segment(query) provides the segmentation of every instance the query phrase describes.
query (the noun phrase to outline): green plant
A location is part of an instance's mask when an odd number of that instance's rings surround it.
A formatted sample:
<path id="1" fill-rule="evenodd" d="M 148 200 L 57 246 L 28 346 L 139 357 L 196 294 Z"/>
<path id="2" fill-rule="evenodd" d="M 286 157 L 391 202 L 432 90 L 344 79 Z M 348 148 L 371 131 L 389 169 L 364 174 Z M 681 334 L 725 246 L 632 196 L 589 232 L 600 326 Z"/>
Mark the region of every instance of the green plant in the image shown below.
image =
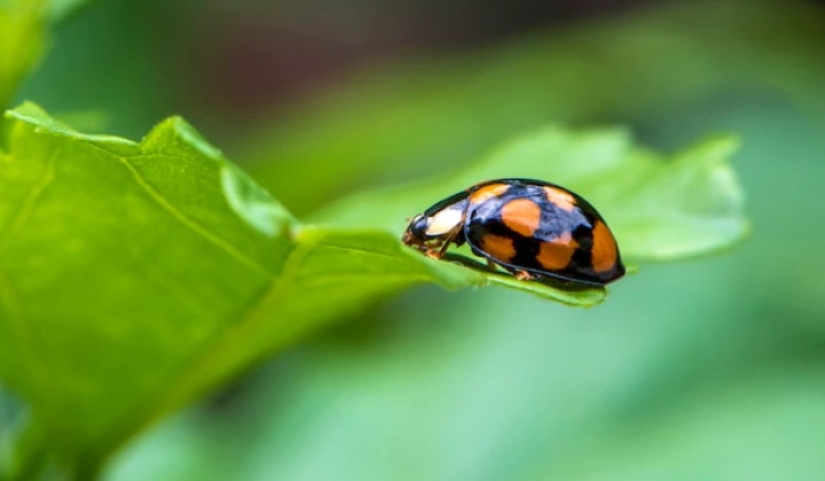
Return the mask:
<path id="1" fill-rule="evenodd" d="M 431 181 L 367 191 L 331 204 L 301 222 L 182 119 L 173 117 L 159 124 L 140 143 L 113 136 L 82 134 L 56 120 L 30 102 L 4 114 L 0 150 L 0 379 L 29 405 L 32 418 L 5 473 L 13 479 L 29 479 L 51 466 L 78 479 L 92 479 L 111 452 L 155 419 L 229 382 L 239 372 L 323 326 L 356 314 L 397 292 L 421 283 L 434 283 L 450 288 L 504 286 L 574 306 L 592 306 L 604 300 L 604 289 L 567 291 L 425 258 L 397 241 L 406 218 L 442 197 L 483 179 L 508 176 L 551 179 L 580 193 L 599 207 L 614 229 L 625 257 L 632 262 L 679 259 L 723 249 L 741 240 L 747 231 L 741 192 L 728 161 L 737 144 L 727 136 L 706 141 L 669 159 L 635 145 L 623 130 L 572 130 L 550 126 L 514 139 L 481 160 Z M 1 45 L 42 44 L 42 30 L 49 16 L 46 4 L 0 3 L 0 20 L 21 28 L 0 30 L 8 37 Z M 38 57 L 39 47 L 0 68 L 0 93 L 7 98 Z M 312 183 L 312 175 L 303 174 L 295 182 Z"/>

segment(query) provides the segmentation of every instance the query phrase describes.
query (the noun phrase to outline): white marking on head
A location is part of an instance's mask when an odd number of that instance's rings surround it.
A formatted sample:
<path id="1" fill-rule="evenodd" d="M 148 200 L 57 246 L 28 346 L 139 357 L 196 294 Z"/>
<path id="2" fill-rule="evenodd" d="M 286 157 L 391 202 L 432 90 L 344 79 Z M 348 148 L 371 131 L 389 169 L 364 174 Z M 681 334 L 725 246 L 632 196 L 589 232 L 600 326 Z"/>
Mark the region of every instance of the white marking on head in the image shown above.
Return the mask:
<path id="1" fill-rule="evenodd" d="M 463 209 L 453 208 L 448 208 L 438 212 L 431 217 L 426 232 L 427 236 L 437 236 L 445 234 L 455 229 L 464 219 L 464 213 Z"/>

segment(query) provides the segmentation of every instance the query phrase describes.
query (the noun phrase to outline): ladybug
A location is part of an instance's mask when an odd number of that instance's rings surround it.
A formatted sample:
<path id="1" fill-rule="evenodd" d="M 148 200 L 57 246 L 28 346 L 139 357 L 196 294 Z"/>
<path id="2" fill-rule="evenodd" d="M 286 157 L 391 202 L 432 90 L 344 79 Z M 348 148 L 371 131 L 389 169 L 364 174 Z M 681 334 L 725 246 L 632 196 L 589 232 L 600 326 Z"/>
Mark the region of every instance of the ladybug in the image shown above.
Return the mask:
<path id="1" fill-rule="evenodd" d="M 442 258 L 451 244 L 459 246 L 467 243 L 474 254 L 485 259 L 491 268 L 499 266 L 521 280 L 555 280 L 567 284 L 590 286 L 603 286 L 622 277 L 625 273 L 616 240 L 604 220 L 591 204 L 578 195 L 557 185 L 532 179 L 500 179 L 482 183 L 446 198 L 412 219 L 401 241 L 433 258 Z"/>

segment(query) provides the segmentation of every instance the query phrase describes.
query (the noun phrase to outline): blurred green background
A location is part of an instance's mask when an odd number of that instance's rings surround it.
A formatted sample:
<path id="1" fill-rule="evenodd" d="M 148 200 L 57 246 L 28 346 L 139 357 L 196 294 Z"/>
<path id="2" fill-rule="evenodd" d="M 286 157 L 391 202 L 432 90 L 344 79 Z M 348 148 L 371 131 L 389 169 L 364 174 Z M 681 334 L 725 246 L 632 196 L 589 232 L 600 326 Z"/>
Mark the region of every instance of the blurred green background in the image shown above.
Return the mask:
<path id="1" fill-rule="evenodd" d="M 435 288 L 420 288 L 285 352 L 220 394 L 154 427 L 119 453 L 105 474 L 108 480 L 535 480 L 825 480 L 825 279 L 825 217 L 821 183 L 825 176 L 825 8 L 821 2 L 478 1 L 346 0 L 282 1 L 101 0 L 90 4 L 57 30 L 51 52 L 17 97 L 33 99 L 78 127 L 138 137 L 171 112 L 183 115 L 304 219 L 329 201 L 364 187 L 452 170 L 516 133 L 549 123 L 628 126 L 643 143 L 674 151 L 712 131 L 738 132 L 744 143 L 735 163 L 748 195 L 753 234 L 746 244 L 724 255 L 676 264 L 642 266 L 642 272 L 615 285 L 605 305 L 578 311 L 515 293 L 493 290 L 447 293 Z"/>

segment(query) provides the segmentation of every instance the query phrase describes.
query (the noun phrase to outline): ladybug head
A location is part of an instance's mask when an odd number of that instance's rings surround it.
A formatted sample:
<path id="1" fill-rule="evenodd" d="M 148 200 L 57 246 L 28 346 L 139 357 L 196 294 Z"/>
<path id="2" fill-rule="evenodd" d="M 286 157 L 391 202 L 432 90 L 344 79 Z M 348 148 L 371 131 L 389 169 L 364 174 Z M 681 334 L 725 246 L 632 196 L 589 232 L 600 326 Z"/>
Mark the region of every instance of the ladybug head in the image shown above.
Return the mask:
<path id="1" fill-rule="evenodd" d="M 452 240 L 460 230 L 464 222 L 464 204 L 453 204 L 436 211 L 429 210 L 423 214 L 419 214 L 412 219 L 402 239 L 405 244 L 416 246 L 425 246 L 429 241 L 440 240 Z"/>
<path id="2" fill-rule="evenodd" d="M 402 238 L 403 242 L 408 245 L 423 245 L 425 242 L 433 237 L 427 234 L 428 224 L 428 218 L 422 214 L 420 214 L 413 217 Z"/>

